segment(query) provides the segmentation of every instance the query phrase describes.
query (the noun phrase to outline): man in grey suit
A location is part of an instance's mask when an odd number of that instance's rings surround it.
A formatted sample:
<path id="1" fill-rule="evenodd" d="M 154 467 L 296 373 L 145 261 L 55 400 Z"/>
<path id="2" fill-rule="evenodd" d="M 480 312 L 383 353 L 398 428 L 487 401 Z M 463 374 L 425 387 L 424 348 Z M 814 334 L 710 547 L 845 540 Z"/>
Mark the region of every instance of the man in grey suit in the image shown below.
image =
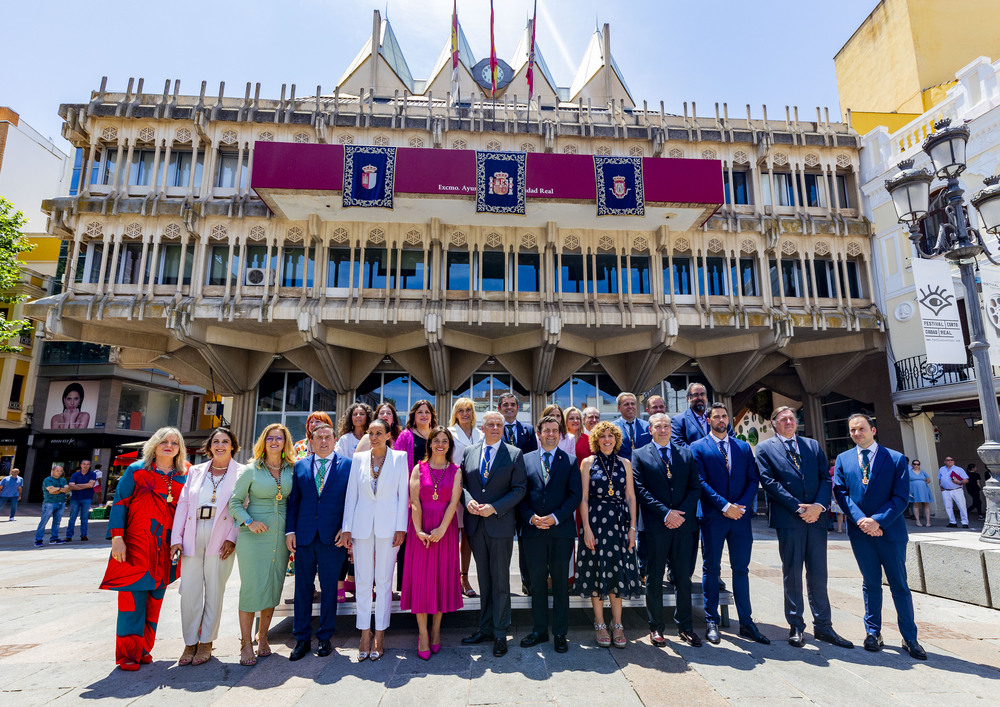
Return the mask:
<path id="1" fill-rule="evenodd" d="M 465 531 L 470 541 L 477 568 L 481 601 L 479 631 L 461 640 L 468 645 L 494 640 L 493 656 L 500 657 L 507 653 L 506 635 L 511 616 L 510 589 L 510 564 L 512 555 L 516 510 L 526 492 L 526 470 L 522 453 L 518 447 L 503 442 L 504 418 L 499 412 L 491 411 L 484 414 L 483 427 L 484 441 L 466 448 L 461 465 L 464 489 L 463 500 L 466 508 Z"/>

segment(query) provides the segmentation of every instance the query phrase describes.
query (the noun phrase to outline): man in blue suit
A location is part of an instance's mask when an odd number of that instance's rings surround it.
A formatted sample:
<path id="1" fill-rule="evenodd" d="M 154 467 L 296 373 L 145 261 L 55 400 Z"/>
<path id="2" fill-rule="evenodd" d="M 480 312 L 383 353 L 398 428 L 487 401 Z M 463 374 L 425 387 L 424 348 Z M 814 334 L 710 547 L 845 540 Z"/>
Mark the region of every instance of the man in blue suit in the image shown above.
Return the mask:
<path id="1" fill-rule="evenodd" d="M 541 448 L 524 455 L 527 483 L 527 492 L 518 509 L 522 521 L 521 549 L 525 557 L 530 579 L 534 625 L 532 633 L 521 640 L 521 646 L 528 648 L 548 641 L 548 581 L 551 577 L 553 609 L 552 623 L 555 651 L 562 653 L 568 650 L 567 634 L 569 619 L 569 568 L 577 533 L 574 512 L 582 500 L 582 479 L 576 460 L 557 446 L 560 440 L 560 421 L 552 415 L 539 419 L 537 426 Z"/>
<path id="2" fill-rule="evenodd" d="M 620 416 L 612 422 L 622 431 L 623 436 L 622 443 L 618 456 L 631 460 L 633 450 L 649 444 L 652 439 L 649 430 L 649 424 L 638 417 L 638 407 L 636 396 L 629 392 L 622 392 L 617 396 L 616 403 Z"/>
<path id="3" fill-rule="evenodd" d="M 687 388 L 685 397 L 690 407 L 681 414 L 674 416 L 671 420 L 671 442 L 680 447 L 688 447 L 694 442 L 708 435 L 710 430 L 710 425 L 706 415 L 708 400 L 706 387 L 702 383 L 693 382 Z M 728 430 L 729 436 L 735 436 L 735 432 L 730 423 Z"/>
<path id="4" fill-rule="evenodd" d="M 733 580 L 733 592 L 740 623 L 739 634 L 762 644 L 770 643 L 753 622 L 749 590 L 749 565 L 752 546 L 751 510 L 758 488 L 758 473 L 752 450 L 747 443 L 728 435 L 729 417 L 727 408 L 720 403 L 712 403 L 709 416 L 710 434 L 690 446 L 699 473 L 702 490 L 702 505 L 703 589 L 706 620 L 706 640 L 715 644 L 720 643 L 718 603 L 721 560 L 724 546 L 728 545 Z"/>
<path id="5" fill-rule="evenodd" d="M 334 451 L 335 438 L 333 428 L 324 424 L 313 429 L 312 442 L 314 453 L 295 463 L 292 489 L 287 500 L 286 542 L 296 561 L 293 626 L 296 643 L 289 659 L 296 662 L 311 651 L 311 624 L 314 588 L 317 571 L 320 579 L 321 603 L 320 624 L 316 632 L 319 657 L 332 654 L 331 638 L 335 630 L 337 607 L 337 583 L 346 555 L 346 548 L 341 543 L 341 530 L 351 459 L 337 455 Z"/>
<path id="6" fill-rule="evenodd" d="M 815 639 L 846 648 L 854 648 L 852 643 L 836 634 L 832 627 L 831 609 L 827 589 L 827 535 L 830 522 L 827 512 L 832 492 L 827 456 L 816 440 L 796 435 L 798 422 L 795 411 L 784 405 L 773 412 L 771 420 L 776 436 L 761 442 L 756 449 L 756 459 L 761 483 L 770 500 L 768 506 L 769 526 L 775 529 L 782 566 L 785 615 L 790 627 L 788 642 L 794 647 L 803 647 L 805 627 L 802 578 L 804 568 L 807 576 L 808 598 L 813 617 Z"/>
<path id="7" fill-rule="evenodd" d="M 500 396 L 498 402 L 498 408 L 504 419 L 503 441 L 507 444 L 518 447 L 524 455 L 538 448 L 535 429 L 530 425 L 526 425 L 517 420 L 517 415 L 520 407 L 518 397 L 512 392 L 507 391 Z"/>
<path id="8" fill-rule="evenodd" d="M 849 431 L 857 446 L 840 454 L 835 461 L 834 493 L 847 518 L 850 543 L 862 574 L 866 633 L 864 649 L 878 652 L 884 644 L 881 636 L 882 574 L 884 570 L 895 605 L 899 630 L 903 639 L 903 648 L 915 659 L 926 660 L 926 651 L 918 644 L 912 597 L 906 579 L 905 554 L 908 535 L 903 516 L 909 498 L 909 477 L 905 457 L 898 452 L 880 446 L 873 440 L 876 432 L 872 419 L 868 415 L 857 413 L 848 419 Z"/>

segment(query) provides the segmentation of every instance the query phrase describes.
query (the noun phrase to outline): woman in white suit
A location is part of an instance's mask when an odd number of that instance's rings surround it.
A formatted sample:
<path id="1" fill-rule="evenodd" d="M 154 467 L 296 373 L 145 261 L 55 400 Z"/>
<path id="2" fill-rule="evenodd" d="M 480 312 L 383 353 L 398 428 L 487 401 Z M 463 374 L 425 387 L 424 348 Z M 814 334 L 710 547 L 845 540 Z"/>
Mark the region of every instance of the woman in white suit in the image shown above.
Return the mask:
<path id="1" fill-rule="evenodd" d="M 353 551 L 356 587 L 357 628 L 362 631 L 358 660 L 378 660 L 383 654 L 384 631 L 389 625 L 392 597 L 392 583 L 397 552 L 405 537 L 408 523 L 409 499 L 409 472 L 406 452 L 388 449 L 389 426 L 384 420 L 376 419 L 369 424 L 368 433 L 371 450 L 354 454 L 345 503 L 341 542 Z M 371 641 L 372 586 L 375 590 L 375 630 L 374 645 Z"/>
<path id="2" fill-rule="evenodd" d="M 236 437 L 229 429 L 220 427 L 213 431 L 201 452 L 210 456 L 210 461 L 190 467 L 188 479 L 180 492 L 173 523 L 171 555 L 175 559 L 183 555 L 180 587 L 182 629 L 185 646 L 178 665 L 201 664 L 210 660 L 213 643 L 217 638 L 226 584 L 233 569 L 235 544 L 239 532 L 227 507 L 241 466 L 231 458 L 240 448 Z"/>

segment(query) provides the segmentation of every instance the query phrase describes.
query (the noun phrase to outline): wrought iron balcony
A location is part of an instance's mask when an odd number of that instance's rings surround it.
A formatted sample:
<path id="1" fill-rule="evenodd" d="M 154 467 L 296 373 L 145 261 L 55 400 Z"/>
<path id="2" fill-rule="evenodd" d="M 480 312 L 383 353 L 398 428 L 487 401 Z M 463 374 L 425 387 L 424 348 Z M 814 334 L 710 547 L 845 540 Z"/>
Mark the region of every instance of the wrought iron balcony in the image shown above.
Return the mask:
<path id="1" fill-rule="evenodd" d="M 971 357 L 963 364 L 945 364 L 927 363 L 926 356 L 924 354 L 895 361 L 896 388 L 897 392 L 975 381 L 975 373 Z M 994 377 L 1000 376 L 1000 368 L 994 366 L 992 369 Z"/>

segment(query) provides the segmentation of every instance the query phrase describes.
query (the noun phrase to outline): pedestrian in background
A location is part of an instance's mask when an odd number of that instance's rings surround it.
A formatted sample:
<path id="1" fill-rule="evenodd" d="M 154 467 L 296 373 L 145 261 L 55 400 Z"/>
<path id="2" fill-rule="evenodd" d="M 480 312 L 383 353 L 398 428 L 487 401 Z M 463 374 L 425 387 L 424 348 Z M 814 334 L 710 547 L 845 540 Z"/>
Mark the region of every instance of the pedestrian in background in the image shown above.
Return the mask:
<path id="1" fill-rule="evenodd" d="M 964 487 L 969 481 L 968 475 L 961 467 L 956 466 L 952 457 L 946 457 L 944 466 L 939 469 L 938 476 L 938 481 L 942 494 L 942 498 L 949 521 L 947 527 L 952 528 L 957 527 L 953 504 L 958 507 L 962 528 L 968 528 L 968 513 L 965 500 Z"/>
<path id="2" fill-rule="evenodd" d="M 94 489 L 97 485 L 98 481 L 96 473 L 92 470 L 90 460 L 83 460 L 78 468 L 70 478 L 68 486 L 70 490 L 69 510 L 70 510 L 68 525 L 66 533 L 66 543 L 72 540 L 77 517 L 80 516 L 80 525 L 81 541 L 88 541 L 88 522 L 90 509 L 94 498 Z"/>
<path id="3" fill-rule="evenodd" d="M 984 520 L 984 511 L 982 505 L 982 477 L 978 470 L 977 464 L 971 462 L 966 468 L 966 473 L 969 480 L 966 489 L 970 496 L 971 500 L 970 511 L 975 509 L 978 515 L 980 520 Z"/>
<path id="4" fill-rule="evenodd" d="M 913 505 L 913 515 L 918 527 L 931 527 L 930 514 L 930 505 L 933 501 L 930 489 L 930 479 L 927 473 L 923 471 L 919 460 L 913 460 L 909 470 L 909 480 L 910 500 Z M 925 523 L 920 523 L 921 509 L 924 513 Z"/>
<path id="5" fill-rule="evenodd" d="M 23 480 L 20 476 L 20 470 L 17 468 L 12 468 L 9 476 L 0 478 L 0 511 L 5 504 L 10 504 L 10 510 L 9 521 L 14 521 L 18 504 L 22 494 Z"/>
<path id="6" fill-rule="evenodd" d="M 35 547 L 42 547 L 46 526 L 51 518 L 52 522 L 50 544 L 61 544 L 65 541 L 59 539 L 58 535 L 59 527 L 64 508 L 66 495 L 69 493 L 68 482 L 63 476 L 64 470 L 62 464 L 54 463 L 50 475 L 42 482 L 43 494 L 43 500 L 42 515 L 36 530 L 35 539 Z"/>

